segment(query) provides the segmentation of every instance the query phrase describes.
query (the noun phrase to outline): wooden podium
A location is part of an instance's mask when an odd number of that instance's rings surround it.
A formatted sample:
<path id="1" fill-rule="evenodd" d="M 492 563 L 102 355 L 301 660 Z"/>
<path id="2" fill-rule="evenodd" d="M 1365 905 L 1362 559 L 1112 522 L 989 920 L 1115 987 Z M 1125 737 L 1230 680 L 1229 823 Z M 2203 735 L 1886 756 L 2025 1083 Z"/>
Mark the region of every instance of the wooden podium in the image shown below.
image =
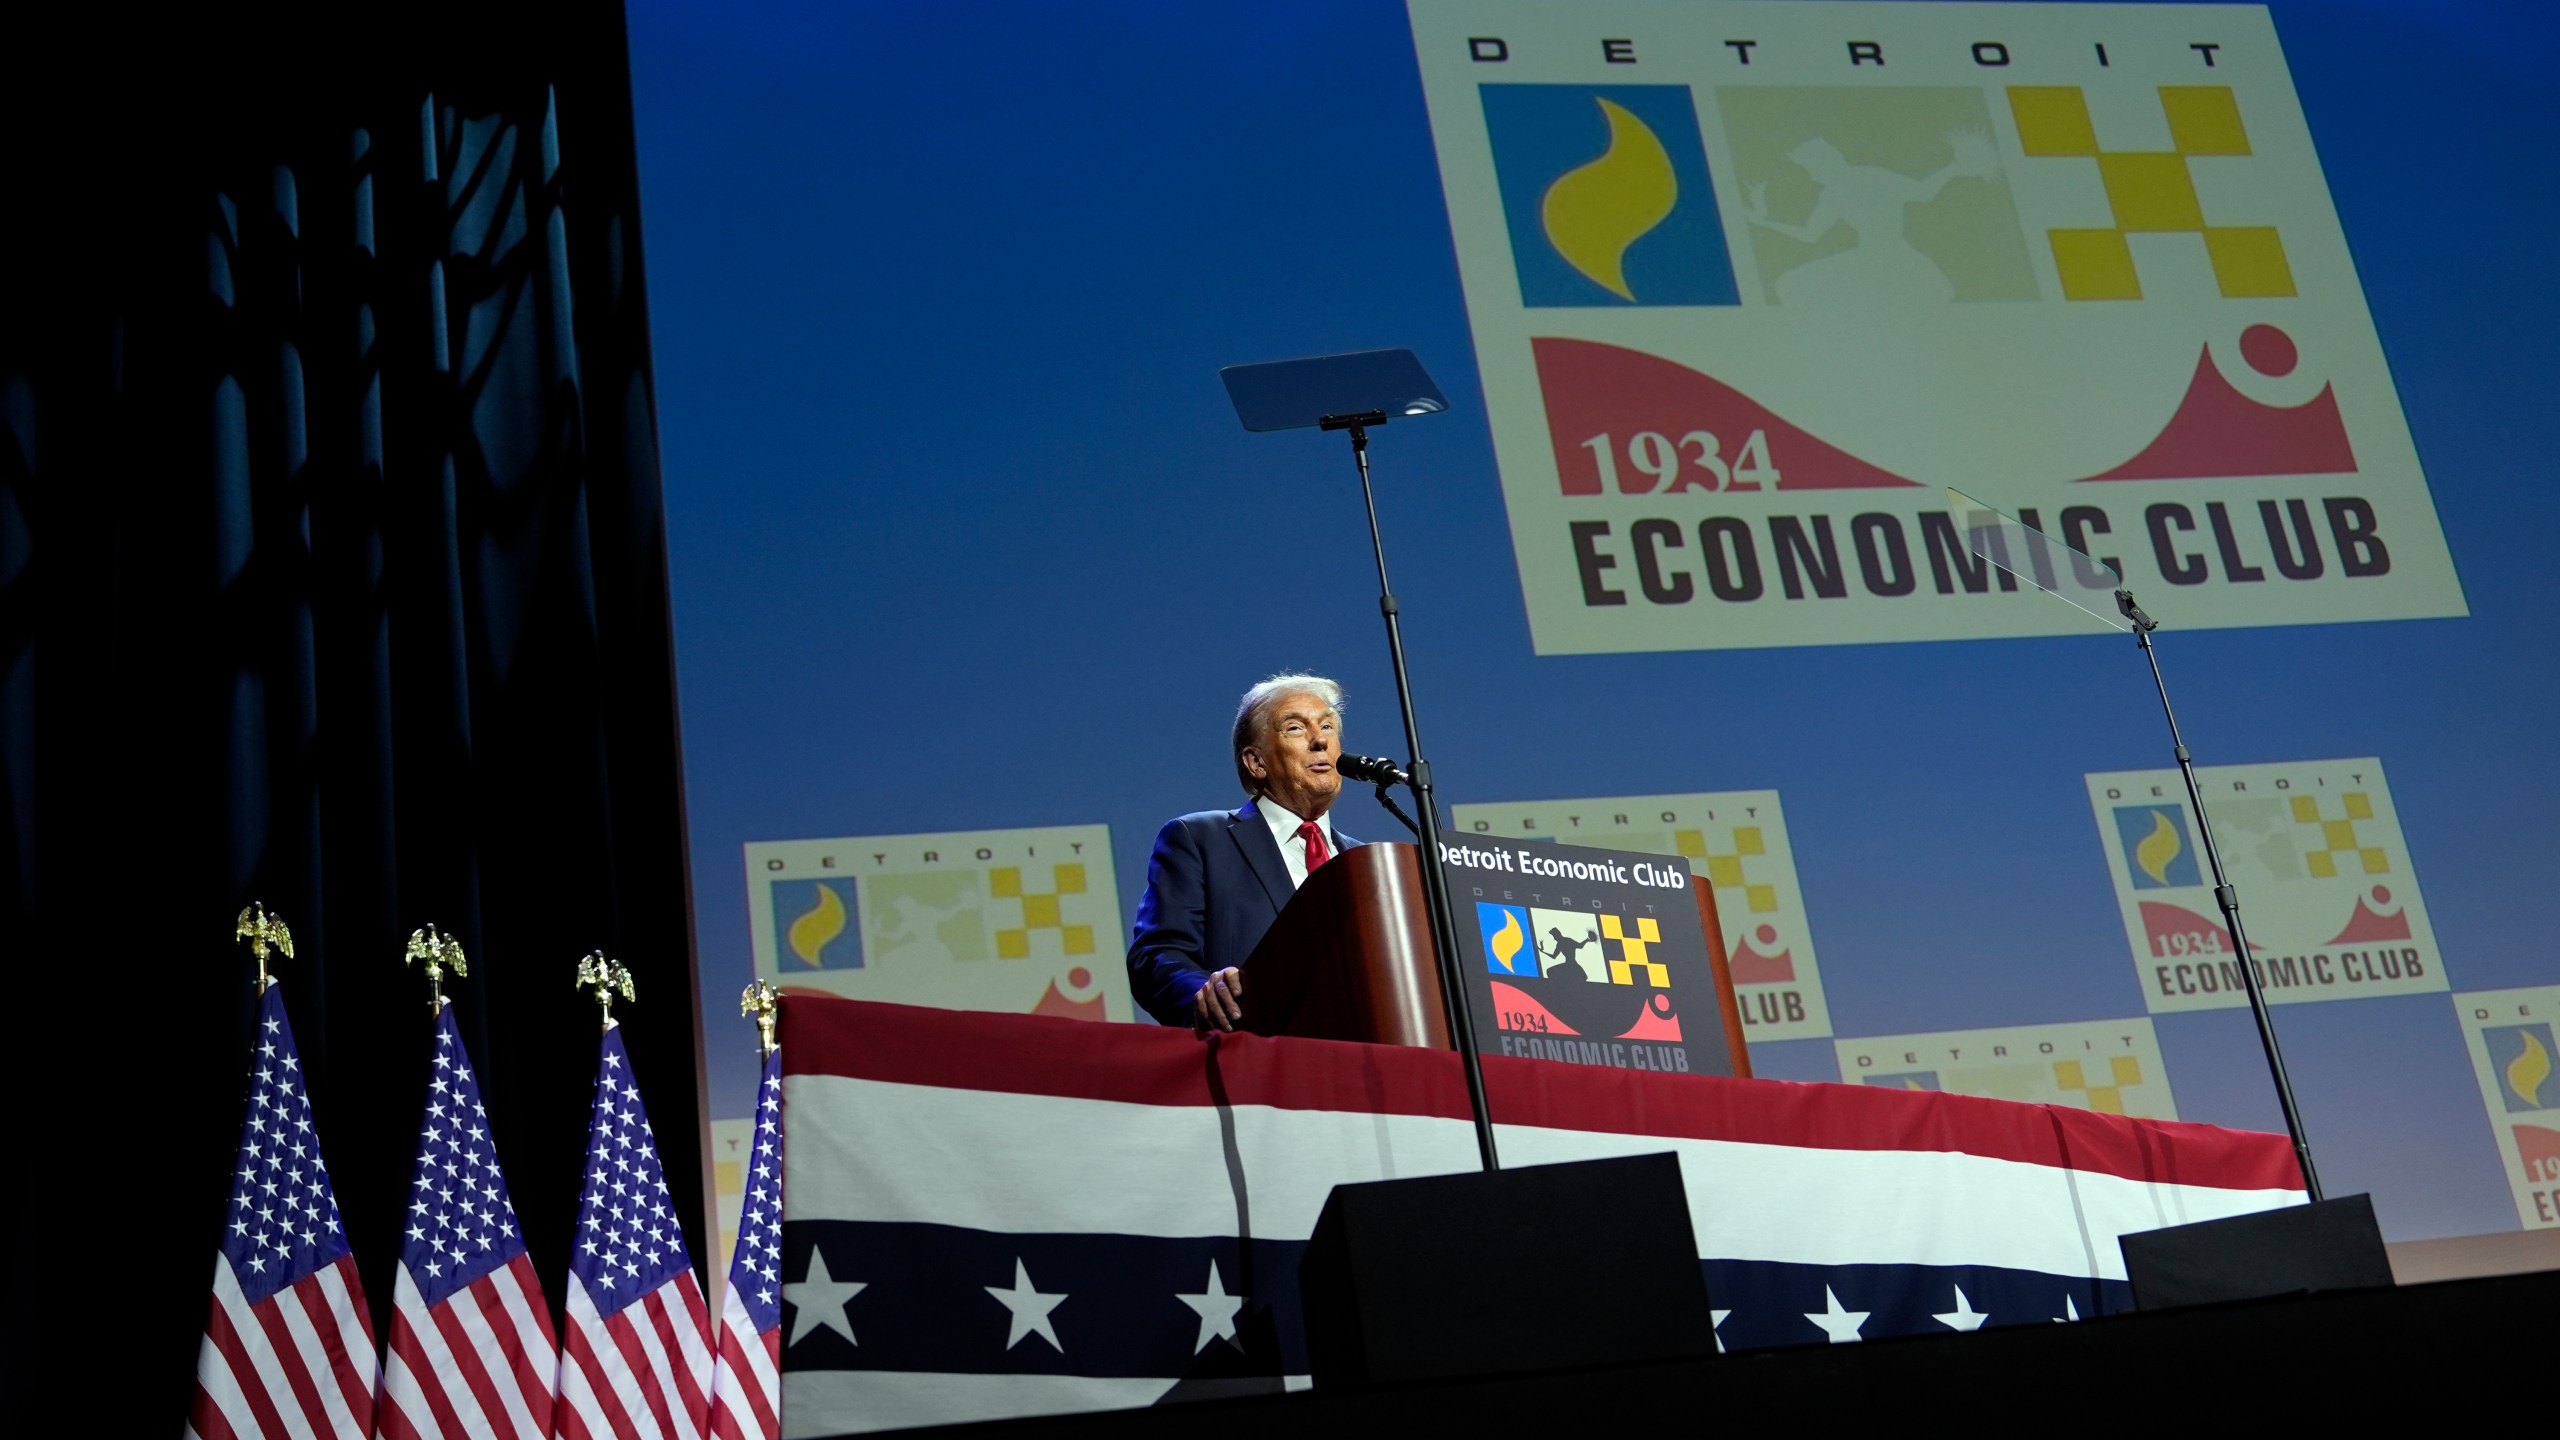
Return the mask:
<path id="1" fill-rule="evenodd" d="M 1314 870 L 1246 961 L 1245 1030 L 1256 1034 L 1454 1049 L 1428 924 L 1416 846 L 1400 843 L 1368 843 L 1349 848 Z M 1735 1075 L 1749 1079 L 1751 1072 L 1711 885 L 1699 878 L 1693 884 L 1706 936 L 1726 1045 Z"/>
<path id="2" fill-rule="evenodd" d="M 1246 961 L 1245 1029 L 1258 1034 L 1454 1049 L 1444 1006 L 1415 845 L 1370 842 L 1346 849 L 1313 871 Z"/>

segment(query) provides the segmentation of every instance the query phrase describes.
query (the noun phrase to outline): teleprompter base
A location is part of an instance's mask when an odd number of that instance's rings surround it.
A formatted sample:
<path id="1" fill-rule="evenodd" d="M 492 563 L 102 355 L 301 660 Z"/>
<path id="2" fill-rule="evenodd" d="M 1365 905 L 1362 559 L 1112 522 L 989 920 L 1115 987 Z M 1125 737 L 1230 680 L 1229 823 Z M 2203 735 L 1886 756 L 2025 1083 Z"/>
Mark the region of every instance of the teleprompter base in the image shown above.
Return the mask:
<path id="1" fill-rule="evenodd" d="M 2394 1279 L 2369 1196 L 2357 1195 L 2119 1237 L 2137 1308 L 2148 1311 L 2317 1291 L 2390 1287 Z"/>
<path id="2" fill-rule="evenodd" d="M 1311 1374 L 1320 1389 L 1712 1355 L 1715 1348 L 1713 1322 L 1676 1157 L 1666 1153 L 1476 1173 L 1336 1186 L 1324 1206 L 1299 1269 Z"/>

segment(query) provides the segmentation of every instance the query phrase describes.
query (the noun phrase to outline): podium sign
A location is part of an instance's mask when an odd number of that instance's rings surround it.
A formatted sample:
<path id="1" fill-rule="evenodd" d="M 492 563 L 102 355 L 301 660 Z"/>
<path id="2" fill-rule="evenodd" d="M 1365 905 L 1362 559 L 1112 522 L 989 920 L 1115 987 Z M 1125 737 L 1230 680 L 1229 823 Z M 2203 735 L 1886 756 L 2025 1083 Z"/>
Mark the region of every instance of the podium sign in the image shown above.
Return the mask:
<path id="1" fill-rule="evenodd" d="M 1674 857 L 1473 836 L 1442 847 L 1442 867 L 1455 916 L 1480 1047 L 1485 1054 L 1675 1073 L 1733 1075 L 1704 929 L 1686 863 Z"/>

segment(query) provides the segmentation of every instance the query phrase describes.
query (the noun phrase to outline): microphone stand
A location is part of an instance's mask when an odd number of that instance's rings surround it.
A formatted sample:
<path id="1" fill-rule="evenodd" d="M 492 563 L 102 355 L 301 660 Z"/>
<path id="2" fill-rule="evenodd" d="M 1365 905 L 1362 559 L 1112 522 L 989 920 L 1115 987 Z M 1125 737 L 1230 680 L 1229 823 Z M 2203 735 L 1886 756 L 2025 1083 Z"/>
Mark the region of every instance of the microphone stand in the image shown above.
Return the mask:
<path id="1" fill-rule="evenodd" d="M 2118 608 L 2132 626 L 2155 681 L 2173 743 L 2173 749 L 2198 826 L 2202 846 L 2214 883 L 2215 897 L 2238 956 L 2240 974 L 2310 1203 L 2319 1204 L 2324 1198 L 2305 1131 L 2240 914 L 2236 888 L 2228 881 L 2212 826 L 2205 809 L 2190 753 L 2183 742 L 2151 637 L 2159 625 L 2136 604 L 2129 587 L 2114 591 Z"/>
<path id="2" fill-rule="evenodd" d="M 1391 787 L 1396 781 L 1382 780 L 1375 784 L 1376 801 L 1420 840 L 1421 834 L 1420 827 L 1399 805 L 1391 793 Z"/>
<path id="3" fill-rule="evenodd" d="M 1430 769 L 1419 738 L 1400 627 L 1400 611 L 1390 585 L 1367 456 L 1367 427 L 1387 423 L 1383 410 L 1325 417 L 1319 422 L 1322 430 L 1348 430 L 1362 487 L 1381 589 L 1380 602 L 1411 763 L 1407 781 L 1418 801 L 1421 874 L 1429 926 L 1438 958 L 1446 1018 L 1462 1062 L 1483 1171 L 1499 1171 L 1500 1166 L 1476 1040 L 1470 997 L 1456 940 L 1457 933 L 1440 864 L 1441 839 Z"/>

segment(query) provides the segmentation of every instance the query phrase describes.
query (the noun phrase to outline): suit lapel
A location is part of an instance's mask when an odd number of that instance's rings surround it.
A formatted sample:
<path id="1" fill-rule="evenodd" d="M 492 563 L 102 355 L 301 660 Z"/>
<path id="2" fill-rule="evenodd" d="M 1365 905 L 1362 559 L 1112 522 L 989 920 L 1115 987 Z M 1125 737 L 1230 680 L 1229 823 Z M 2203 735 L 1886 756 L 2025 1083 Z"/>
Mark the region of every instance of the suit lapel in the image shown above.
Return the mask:
<path id="1" fill-rule="evenodd" d="M 1230 833 L 1250 868 L 1266 892 L 1276 912 L 1287 905 L 1294 892 L 1284 860 L 1265 820 L 1255 803 L 1249 802 L 1230 817 Z"/>

